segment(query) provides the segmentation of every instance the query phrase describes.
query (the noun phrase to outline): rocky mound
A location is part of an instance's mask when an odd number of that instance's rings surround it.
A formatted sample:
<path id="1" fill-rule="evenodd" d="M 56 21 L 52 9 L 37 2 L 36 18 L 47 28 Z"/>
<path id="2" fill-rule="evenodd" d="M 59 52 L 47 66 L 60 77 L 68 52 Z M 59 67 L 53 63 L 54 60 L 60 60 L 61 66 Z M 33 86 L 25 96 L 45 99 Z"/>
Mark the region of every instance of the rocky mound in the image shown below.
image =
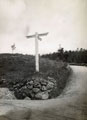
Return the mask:
<path id="1" fill-rule="evenodd" d="M 17 99 L 38 99 L 42 100 L 43 99 L 47 99 L 51 98 L 51 92 L 56 89 L 57 89 L 57 87 L 56 80 L 54 78 L 50 77 L 44 78 L 40 76 L 42 75 L 38 76 L 40 75 L 36 75 L 31 78 L 27 79 L 25 83 L 19 83 L 12 85 L 14 86 L 9 89 L 12 91 L 14 91 L 14 95 L 15 95 Z M 6 82 L 4 78 L 4 83 Z"/>

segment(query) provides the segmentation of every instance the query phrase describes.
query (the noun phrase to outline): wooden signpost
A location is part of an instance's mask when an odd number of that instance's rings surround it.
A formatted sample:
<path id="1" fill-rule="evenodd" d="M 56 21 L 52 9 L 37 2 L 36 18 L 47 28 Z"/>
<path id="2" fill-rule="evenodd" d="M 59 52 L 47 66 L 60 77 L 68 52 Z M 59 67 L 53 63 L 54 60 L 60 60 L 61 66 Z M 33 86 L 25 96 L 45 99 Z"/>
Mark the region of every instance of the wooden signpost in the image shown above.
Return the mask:
<path id="1" fill-rule="evenodd" d="M 28 38 L 35 38 L 35 64 L 36 72 L 39 72 L 39 51 L 38 44 L 38 40 L 42 40 L 40 37 L 46 36 L 48 33 L 49 32 L 45 33 L 39 34 L 37 32 L 33 35 L 25 36 Z"/>
<path id="2" fill-rule="evenodd" d="M 12 45 L 11 44 L 12 53 L 13 55 L 13 53 L 16 48 L 15 43 Z"/>

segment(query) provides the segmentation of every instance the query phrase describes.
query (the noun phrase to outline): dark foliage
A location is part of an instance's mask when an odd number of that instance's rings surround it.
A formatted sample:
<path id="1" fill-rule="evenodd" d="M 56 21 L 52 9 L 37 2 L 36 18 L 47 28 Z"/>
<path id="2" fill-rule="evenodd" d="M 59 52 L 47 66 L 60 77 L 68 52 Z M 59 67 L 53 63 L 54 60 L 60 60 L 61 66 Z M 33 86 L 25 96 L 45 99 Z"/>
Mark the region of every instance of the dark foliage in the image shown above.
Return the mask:
<path id="1" fill-rule="evenodd" d="M 74 51 L 68 50 L 70 51 L 64 51 L 64 50 L 62 47 L 59 51 L 58 49 L 58 52 L 53 53 L 44 55 L 42 55 L 42 57 L 47 58 L 54 60 L 63 60 L 64 62 L 73 63 L 80 63 L 78 64 L 82 63 L 86 63 L 87 65 L 87 50 L 80 48 L 82 49 L 78 49 Z"/>

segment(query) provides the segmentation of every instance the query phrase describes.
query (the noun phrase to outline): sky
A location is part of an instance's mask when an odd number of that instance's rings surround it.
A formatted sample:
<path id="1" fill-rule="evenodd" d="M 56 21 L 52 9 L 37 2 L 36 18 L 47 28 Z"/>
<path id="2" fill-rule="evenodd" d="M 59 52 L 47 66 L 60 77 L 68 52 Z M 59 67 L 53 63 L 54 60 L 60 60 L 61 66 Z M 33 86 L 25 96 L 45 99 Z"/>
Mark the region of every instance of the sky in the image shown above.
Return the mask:
<path id="1" fill-rule="evenodd" d="M 87 30 L 87 0 L 0 0 L 0 53 L 12 53 L 11 44 L 12 46 L 15 42 L 16 49 L 13 51 L 16 53 L 31 54 L 35 54 L 35 38 L 29 39 L 26 38 L 27 35 L 32 35 L 36 32 L 41 33 L 48 32 L 50 33 L 46 36 L 42 37 L 42 41 L 39 41 L 39 53 L 42 54 L 50 53 L 55 52 L 59 49 L 59 44 L 66 50 L 75 50 L 78 48 L 83 48 L 87 49 L 87 39 L 86 41 L 87 35 L 86 36 Z"/>

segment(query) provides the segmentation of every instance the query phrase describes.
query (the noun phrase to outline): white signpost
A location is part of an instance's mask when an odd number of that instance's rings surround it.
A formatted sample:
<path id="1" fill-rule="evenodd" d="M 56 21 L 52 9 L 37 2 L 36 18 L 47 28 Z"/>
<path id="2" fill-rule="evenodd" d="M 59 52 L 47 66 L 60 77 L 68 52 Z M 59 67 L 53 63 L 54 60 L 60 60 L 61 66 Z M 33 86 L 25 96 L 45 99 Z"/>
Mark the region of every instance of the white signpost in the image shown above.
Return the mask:
<path id="1" fill-rule="evenodd" d="M 40 37 L 45 36 L 49 33 L 48 32 L 46 33 L 38 34 L 37 32 L 33 35 L 25 36 L 28 38 L 35 38 L 35 64 L 36 72 L 39 72 L 39 51 L 38 44 L 38 40 L 42 40 L 41 39 Z"/>

